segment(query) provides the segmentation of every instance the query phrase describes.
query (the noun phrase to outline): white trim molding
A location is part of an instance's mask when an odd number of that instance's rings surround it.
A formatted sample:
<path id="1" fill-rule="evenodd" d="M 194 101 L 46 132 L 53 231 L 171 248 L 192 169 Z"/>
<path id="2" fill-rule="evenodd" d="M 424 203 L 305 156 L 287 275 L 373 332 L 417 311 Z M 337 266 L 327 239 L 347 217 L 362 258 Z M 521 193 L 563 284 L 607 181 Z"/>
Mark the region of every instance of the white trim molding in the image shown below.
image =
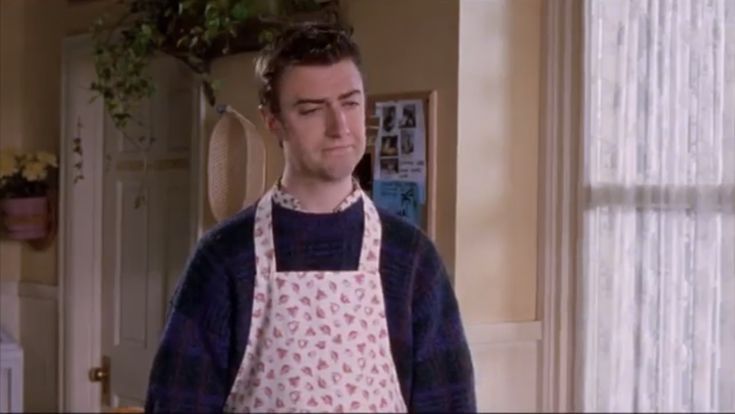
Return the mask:
<path id="1" fill-rule="evenodd" d="M 84 83 L 85 71 L 91 71 L 91 39 L 88 34 L 64 38 L 62 62 L 61 125 L 61 169 L 60 173 L 61 197 L 59 243 L 60 298 L 59 303 L 59 406 L 62 411 L 87 412 L 99 412 L 101 391 L 98 383 L 88 381 L 88 370 L 101 362 L 100 313 L 101 301 L 101 210 L 99 206 L 102 192 L 103 112 L 101 99 L 89 104 L 89 96 L 82 96 L 78 90 L 70 90 L 70 83 L 79 82 Z M 73 155 L 72 148 L 73 140 L 78 134 L 83 154 L 83 179 L 74 185 Z"/>
<path id="2" fill-rule="evenodd" d="M 575 410 L 575 382 L 578 377 L 575 373 L 576 338 L 575 334 L 577 301 L 576 288 L 579 265 L 578 232 L 581 224 L 579 210 L 581 191 L 580 171 L 582 126 L 582 96 L 583 16 L 584 0 L 558 0 L 544 3 L 544 62 L 542 122 L 540 138 L 539 217 L 539 315 L 543 322 L 543 337 L 541 346 L 540 407 L 545 412 L 569 412 Z"/>
<path id="3" fill-rule="evenodd" d="M 475 345 L 482 345 L 513 342 L 541 341 L 542 337 L 542 323 L 539 321 L 529 321 L 527 322 L 510 322 L 475 325 L 471 325 L 466 328 L 466 334 L 468 343 Z"/>
<path id="4" fill-rule="evenodd" d="M 57 301 L 58 297 L 58 289 L 56 285 L 51 285 L 27 282 L 20 281 L 17 285 L 18 296 L 24 298 L 32 298 Z"/>
<path id="5" fill-rule="evenodd" d="M 15 280 L 10 280 L 6 281 L 0 281 L 0 325 L 9 335 L 17 340 L 20 338 L 20 307 L 18 293 L 18 282 Z"/>
<path id="6" fill-rule="evenodd" d="M 25 297 L 41 299 L 57 300 L 58 290 L 57 285 L 52 285 L 29 282 L 9 280 L 10 281 L 0 281 L 0 290 L 1 294 L 6 296 Z"/>

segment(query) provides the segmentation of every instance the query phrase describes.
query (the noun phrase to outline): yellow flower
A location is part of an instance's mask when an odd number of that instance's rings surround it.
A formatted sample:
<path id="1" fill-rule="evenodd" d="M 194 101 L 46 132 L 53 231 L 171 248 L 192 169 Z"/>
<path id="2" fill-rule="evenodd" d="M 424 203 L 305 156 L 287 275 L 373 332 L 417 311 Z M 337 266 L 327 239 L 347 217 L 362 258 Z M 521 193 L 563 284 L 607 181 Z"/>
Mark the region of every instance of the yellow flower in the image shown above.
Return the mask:
<path id="1" fill-rule="evenodd" d="M 16 159 L 14 155 L 11 151 L 0 151 L 0 178 L 6 178 L 11 176 L 15 174 L 18 170 L 18 164 Z"/>
<path id="2" fill-rule="evenodd" d="M 38 161 L 45 163 L 45 165 L 53 167 L 58 167 L 56 155 L 48 152 L 43 151 L 36 153 L 36 157 Z"/>
<path id="3" fill-rule="evenodd" d="M 24 178 L 31 182 L 37 181 L 41 181 L 45 179 L 47 175 L 46 167 L 43 162 L 33 161 L 35 162 L 30 162 L 24 166 L 22 173 Z"/>

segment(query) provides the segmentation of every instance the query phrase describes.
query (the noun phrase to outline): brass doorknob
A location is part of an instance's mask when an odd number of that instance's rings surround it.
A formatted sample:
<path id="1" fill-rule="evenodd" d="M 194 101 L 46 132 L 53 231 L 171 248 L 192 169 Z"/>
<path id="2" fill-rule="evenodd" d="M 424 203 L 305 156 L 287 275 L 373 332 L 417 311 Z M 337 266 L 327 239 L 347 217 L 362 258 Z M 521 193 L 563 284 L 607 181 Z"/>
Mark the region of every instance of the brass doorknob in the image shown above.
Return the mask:
<path id="1" fill-rule="evenodd" d="M 103 356 L 101 366 L 91 368 L 88 373 L 89 380 L 93 382 L 97 382 L 101 383 L 102 399 L 103 403 L 109 405 L 110 377 L 110 358 L 107 356 Z"/>
<path id="2" fill-rule="evenodd" d="M 89 377 L 91 381 L 96 382 L 101 382 L 108 378 L 109 376 L 109 371 L 107 367 L 96 367 L 89 370 Z"/>

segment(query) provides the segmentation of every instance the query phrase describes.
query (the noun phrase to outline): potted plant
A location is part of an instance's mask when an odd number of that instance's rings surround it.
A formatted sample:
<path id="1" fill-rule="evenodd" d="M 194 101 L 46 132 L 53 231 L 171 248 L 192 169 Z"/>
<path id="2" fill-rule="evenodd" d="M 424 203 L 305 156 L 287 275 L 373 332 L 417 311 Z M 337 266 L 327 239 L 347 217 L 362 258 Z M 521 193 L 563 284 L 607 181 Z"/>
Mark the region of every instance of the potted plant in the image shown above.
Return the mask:
<path id="1" fill-rule="evenodd" d="M 20 152 L 12 150 L 2 150 L 0 154 L 0 213 L 7 237 L 14 240 L 31 240 L 43 238 L 47 236 L 49 229 L 48 209 L 49 205 L 48 197 L 52 175 L 58 168 L 56 155 L 46 152 Z"/>
<path id="2" fill-rule="evenodd" d="M 152 97 L 156 88 L 146 69 L 155 56 L 162 53 L 174 57 L 188 66 L 201 80 L 204 94 L 209 104 L 215 107 L 218 82 L 210 76 L 211 63 L 216 58 L 232 54 L 257 50 L 284 25 L 301 21 L 339 21 L 338 0 L 118 0 L 124 11 L 116 15 L 99 18 L 92 27 L 94 45 L 93 52 L 97 77 L 90 87 L 104 100 L 104 104 L 116 127 L 124 134 L 125 126 L 132 117 L 132 110 L 141 100 Z"/>

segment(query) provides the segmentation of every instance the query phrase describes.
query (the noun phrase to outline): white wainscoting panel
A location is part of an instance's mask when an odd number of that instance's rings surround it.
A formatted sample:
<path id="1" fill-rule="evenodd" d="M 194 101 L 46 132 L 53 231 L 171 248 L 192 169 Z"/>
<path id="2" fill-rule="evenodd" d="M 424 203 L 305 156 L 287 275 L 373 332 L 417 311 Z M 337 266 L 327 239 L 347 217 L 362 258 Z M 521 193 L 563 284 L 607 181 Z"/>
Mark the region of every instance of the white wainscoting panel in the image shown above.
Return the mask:
<path id="1" fill-rule="evenodd" d="M 2 281 L 0 284 L 0 325 L 11 337 L 16 339 L 20 337 L 20 321 L 18 295 L 18 283 L 15 281 Z"/>
<path id="2" fill-rule="evenodd" d="M 3 329 L 0 329 L 0 413 L 23 412 L 23 351 L 15 338 L 11 337 L 9 333 Z"/>
<path id="3" fill-rule="evenodd" d="M 472 355 L 475 374 L 477 403 L 479 412 L 538 412 L 540 399 L 539 378 L 541 365 L 539 360 L 542 330 L 540 321 L 513 323 L 501 323 L 485 325 L 472 325 L 467 327 L 466 332 Z"/>
<path id="4" fill-rule="evenodd" d="M 58 310 L 57 287 L 43 284 L 27 283 L 21 281 L 18 286 L 20 325 L 20 343 L 24 353 L 24 409 L 29 412 L 58 412 Z"/>

